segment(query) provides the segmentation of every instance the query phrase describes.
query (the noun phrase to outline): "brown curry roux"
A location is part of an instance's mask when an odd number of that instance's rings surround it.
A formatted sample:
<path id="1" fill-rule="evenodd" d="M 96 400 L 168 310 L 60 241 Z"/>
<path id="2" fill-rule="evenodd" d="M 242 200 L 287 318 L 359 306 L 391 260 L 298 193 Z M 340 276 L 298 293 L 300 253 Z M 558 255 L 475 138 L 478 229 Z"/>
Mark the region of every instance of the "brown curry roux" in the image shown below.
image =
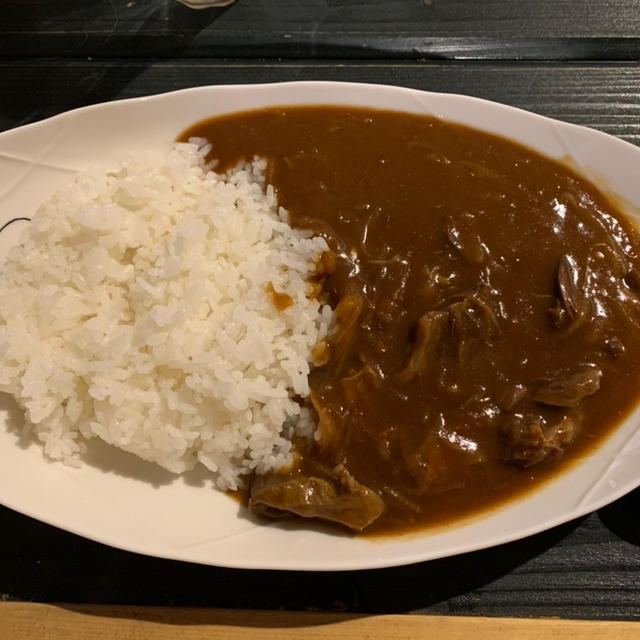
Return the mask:
<path id="1" fill-rule="evenodd" d="M 637 402 L 640 377 L 640 267 L 637 231 L 596 188 L 569 169 L 508 140 L 430 117 L 345 107 L 282 107 L 238 114 L 200 122 L 181 135 L 206 137 L 212 144 L 219 171 L 256 155 L 268 159 L 267 179 L 277 190 L 279 203 L 289 211 L 292 224 L 324 235 L 337 258 L 324 272 L 322 296 L 337 310 L 337 331 L 318 351 L 326 363 L 311 372 L 311 398 L 321 439 L 316 443 L 297 443 L 302 461 L 289 475 L 255 479 L 251 500 L 253 509 L 271 515 L 290 512 L 332 520 L 372 533 L 400 531 L 456 519 L 521 494 L 602 439 Z"/>

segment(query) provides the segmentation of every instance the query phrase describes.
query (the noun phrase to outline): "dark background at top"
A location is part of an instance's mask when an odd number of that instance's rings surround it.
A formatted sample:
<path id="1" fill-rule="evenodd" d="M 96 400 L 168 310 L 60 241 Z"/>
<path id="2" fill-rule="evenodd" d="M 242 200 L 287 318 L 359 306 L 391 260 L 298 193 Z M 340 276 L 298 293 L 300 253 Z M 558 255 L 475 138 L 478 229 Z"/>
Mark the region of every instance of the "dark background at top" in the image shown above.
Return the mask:
<path id="1" fill-rule="evenodd" d="M 198 57 L 270 58 L 445 59 L 532 59 L 625 60 L 637 58 L 640 33 L 640 12 L 637 0 L 569 0 L 557 1 L 533 0 L 327 0 L 240 0 L 229 8 L 193 11 L 171 0 L 93 0 L 32 0 L 4 4 L 1 53 L 10 56 Z"/>
<path id="2" fill-rule="evenodd" d="M 4 3 L 0 15 L 0 131 L 69 109 L 106 100 L 133 97 L 197 85 L 317 79 L 372 82 L 475 95 L 602 130 L 637 144 L 640 138 L 640 2 L 633 0 L 604 1 L 482 0 L 238 0 L 232 7 L 194 12 L 170 0 L 22 0 Z M 143 557 L 84 540 L 0 507 L 0 598 L 57 602 L 186 605 L 249 608 L 341 610 L 378 613 L 412 611 L 475 615 L 551 616 L 640 620 L 640 491 L 636 491 L 600 511 L 537 536 L 489 550 L 403 568 L 345 573 L 254 572 L 214 568 Z"/>

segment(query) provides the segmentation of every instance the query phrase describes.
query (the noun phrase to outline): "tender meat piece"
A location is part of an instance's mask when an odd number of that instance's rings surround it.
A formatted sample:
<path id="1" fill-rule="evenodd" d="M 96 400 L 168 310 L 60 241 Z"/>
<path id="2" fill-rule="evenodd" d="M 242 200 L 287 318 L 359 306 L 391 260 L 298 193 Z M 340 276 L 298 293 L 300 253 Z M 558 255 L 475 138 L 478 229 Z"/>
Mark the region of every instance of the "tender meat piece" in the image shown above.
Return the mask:
<path id="1" fill-rule="evenodd" d="M 414 346 L 408 364 L 399 376 L 403 382 L 409 381 L 436 359 L 444 349 L 461 363 L 467 362 L 472 356 L 481 354 L 480 346 L 493 346 L 500 335 L 500 330 L 496 314 L 485 298 L 485 288 L 479 290 L 466 296 L 461 300 L 452 304 L 445 310 L 431 311 L 420 317 L 416 325 Z"/>
<path id="2" fill-rule="evenodd" d="M 353 530 L 361 531 L 373 523 L 385 511 L 383 499 L 374 491 L 357 482 L 343 465 L 338 465 L 328 478 L 300 475 L 285 477 L 274 475 L 256 478 L 252 484 L 249 507 L 254 513 L 274 518 L 282 517 L 293 514 L 306 518 L 318 518 L 339 523 Z"/>
<path id="3" fill-rule="evenodd" d="M 595 393 L 599 390 L 602 373 L 600 369 L 589 366 L 583 368 L 572 374 L 556 378 L 550 381 L 543 381 L 538 384 L 532 395 L 533 399 L 544 404 L 561 407 L 576 407 L 586 397 Z"/>
<path id="4" fill-rule="evenodd" d="M 559 295 L 555 306 L 548 310 L 553 324 L 558 328 L 572 332 L 581 326 L 590 315 L 591 307 L 589 301 L 579 287 L 579 272 L 575 260 L 570 256 L 564 255 L 559 264 L 556 281 Z"/>
<path id="5" fill-rule="evenodd" d="M 558 456 L 564 452 L 574 439 L 579 429 L 581 421 L 579 414 L 568 415 L 555 424 L 549 425 L 541 416 L 530 414 L 525 415 L 515 414 L 509 418 L 503 426 L 502 433 L 504 441 L 503 457 L 507 462 L 524 467 L 529 467 L 549 458 Z"/>
<path id="6" fill-rule="evenodd" d="M 557 277 L 557 281 L 560 299 L 568 315 L 571 321 L 579 315 L 584 304 L 578 285 L 578 269 L 574 259 L 568 255 L 564 255 L 561 259 L 558 269 Z"/>

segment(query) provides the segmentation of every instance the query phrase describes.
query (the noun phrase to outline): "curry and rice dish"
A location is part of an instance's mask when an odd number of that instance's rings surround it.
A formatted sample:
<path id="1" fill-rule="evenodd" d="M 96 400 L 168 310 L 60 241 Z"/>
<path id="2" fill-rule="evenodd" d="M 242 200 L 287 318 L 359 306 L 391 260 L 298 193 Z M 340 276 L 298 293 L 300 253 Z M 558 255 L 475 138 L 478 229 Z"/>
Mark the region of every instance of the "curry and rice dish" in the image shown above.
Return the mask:
<path id="1" fill-rule="evenodd" d="M 25 432 L 50 459 L 82 467 L 89 440 L 97 438 L 177 474 L 203 464 L 217 489 L 240 492 L 252 512 L 273 518 L 294 515 L 327 521 L 352 532 L 396 533 L 459 519 L 523 494 L 600 442 L 637 402 L 640 383 L 640 271 L 637 231 L 597 189 L 565 167 L 504 139 L 424 116 L 342 107 L 283 107 L 243 113 L 197 123 L 166 151 L 123 157 L 119 163 L 83 171 L 37 210 L 19 245 L 10 251 L 0 275 L 0 391 L 12 394 L 25 414 Z"/>
<path id="2" fill-rule="evenodd" d="M 428 117 L 353 108 L 300 107 L 269 109 L 208 120 L 195 125 L 180 138 L 206 137 L 218 172 L 258 156 L 267 160 L 266 178 L 289 215 L 292 226 L 324 237 L 330 249 L 318 258 L 308 294 L 334 309 L 334 329 L 313 348 L 307 404 L 316 423 L 315 438 L 294 437 L 294 460 L 288 468 L 252 476 L 246 493 L 253 512 L 274 517 L 294 514 L 337 522 L 355 531 L 379 533 L 403 531 L 468 515 L 524 492 L 594 445 L 623 418 L 638 398 L 640 379 L 640 266 L 637 231 L 598 190 L 567 168 L 507 140 Z"/>

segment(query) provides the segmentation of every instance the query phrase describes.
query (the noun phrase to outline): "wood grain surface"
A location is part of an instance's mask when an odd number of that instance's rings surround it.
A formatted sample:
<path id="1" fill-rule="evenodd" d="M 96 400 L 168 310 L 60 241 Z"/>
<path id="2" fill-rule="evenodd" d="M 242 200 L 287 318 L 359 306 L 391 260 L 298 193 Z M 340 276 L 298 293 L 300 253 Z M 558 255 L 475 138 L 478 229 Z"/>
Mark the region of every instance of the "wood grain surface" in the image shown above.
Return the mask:
<path id="1" fill-rule="evenodd" d="M 0 58 L 0 130 L 34 121 L 70 109 L 107 100 L 126 98 L 209 84 L 229 84 L 310 80 L 328 80 L 390 84 L 426 90 L 462 93 L 501 102 L 574 123 L 593 127 L 632 142 L 640 142 L 640 65 L 634 62 L 585 64 L 579 63 L 453 62 L 423 62 L 287 61 L 198 60 L 172 59 L 159 60 L 125 59 L 4 59 Z"/>
<path id="2" fill-rule="evenodd" d="M 416 640 L 427 637 L 443 640 L 466 640 L 470 637 L 490 638 L 494 640 L 539 640 L 547 637 L 556 640 L 634 640 L 639 637 L 640 629 L 637 623 L 548 620 L 516 620 L 512 619 L 401 615 L 361 616 L 339 614 L 217 610 L 128 607 L 49 605 L 22 603 L 0 603 L 0 637 L 16 640 L 94 640 L 98 638 L 115 638 L 121 640 L 242 640 L 259 637 L 265 640 L 296 640 L 303 638 L 318 640 L 362 640 L 375 637 L 393 640 Z"/>
<path id="3" fill-rule="evenodd" d="M 486 0 L 479 2 L 464 0 L 240 0 L 226 8 L 193 11 L 172 0 L 24 0 L 5 4 L 0 29 L 0 54 L 18 56 L 109 56 L 148 57 L 190 57 L 401 58 L 544 59 L 627 60 L 640 58 L 640 11 L 636 0 Z"/>
<path id="4" fill-rule="evenodd" d="M 231 8 L 193 12 L 171 0 L 21 0 L 3 5 L 0 21 L 0 131 L 84 105 L 207 84 L 326 80 L 371 82 L 478 96 L 601 130 L 640 145 L 640 3 L 636 0 L 484 0 L 238 0 Z M 589 638 L 604 632 L 600 626 L 562 626 L 541 620 L 516 628 L 500 621 L 468 620 L 464 616 L 499 616 L 640 621 L 640 489 L 596 513 L 538 535 L 492 549 L 417 565 L 375 571 L 308 573 L 227 570 L 151 558 L 120 551 L 74 536 L 0 506 L 0 600 L 221 608 L 287 610 L 300 614 L 275 613 L 271 627 L 251 614 L 210 612 L 181 632 L 183 637 L 238 637 L 243 624 L 264 636 L 306 619 L 307 611 L 324 611 L 323 626 L 307 621 L 309 637 L 358 637 L 366 633 L 379 637 L 424 637 L 426 629 L 443 638 L 461 638 L 479 630 L 481 637 L 518 637 Z M 188 614 L 71 607 L 34 607 L 10 602 L 0 605 L 0 639 L 96 637 L 99 626 L 125 622 L 111 638 L 170 638 Z M 456 616 L 455 620 L 373 617 L 338 619 L 341 612 L 380 614 L 413 612 Z M 609 637 L 630 638 L 639 627 L 608 626 Z M 53 635 L 49 629 L 66 630 L 66 636 Z"/>

